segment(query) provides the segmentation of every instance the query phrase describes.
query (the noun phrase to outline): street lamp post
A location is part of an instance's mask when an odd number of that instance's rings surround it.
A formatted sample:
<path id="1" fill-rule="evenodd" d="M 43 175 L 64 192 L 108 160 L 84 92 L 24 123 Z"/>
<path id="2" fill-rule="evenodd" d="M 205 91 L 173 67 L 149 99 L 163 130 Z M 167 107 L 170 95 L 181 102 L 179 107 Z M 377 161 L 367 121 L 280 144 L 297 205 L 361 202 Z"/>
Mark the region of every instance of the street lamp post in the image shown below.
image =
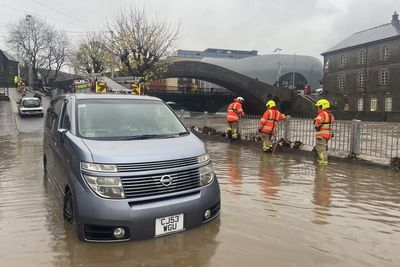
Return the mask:
<path id="1" fill-rule="evenodd" d="M 295 62 L 296 64 L 295 59 L 296 53 L 294 53 L 293 62 L 293 78 L 292 76 L 293 80 L 293 86 L 292 84 L 294 90 L 295 88 Z"/>
<path id="2" fill-rule="evenodd" d="M 33 83 L 32 74 L 32 61 L 31 42 L 31 31 L 32 33 L 31 22 L 32 16 L 28 14 L 27 16 L 26 14 L 26 20 L 28 23 L 28 77 L 29 89 L 33 90 L 32 89 L 32 81 Z"/>
<path id="3" fill-rule="evenodd" d="M 278 67 L 277 76 L 276 83 L 279 88 L 279 81 L 281 74 L 281 68 L 280 55 L 280 51 L 282 51 L 282 49 L 280 48 L 276 48 L 273 52 L 273 53 L 277 53 L 278 55 Z"/>

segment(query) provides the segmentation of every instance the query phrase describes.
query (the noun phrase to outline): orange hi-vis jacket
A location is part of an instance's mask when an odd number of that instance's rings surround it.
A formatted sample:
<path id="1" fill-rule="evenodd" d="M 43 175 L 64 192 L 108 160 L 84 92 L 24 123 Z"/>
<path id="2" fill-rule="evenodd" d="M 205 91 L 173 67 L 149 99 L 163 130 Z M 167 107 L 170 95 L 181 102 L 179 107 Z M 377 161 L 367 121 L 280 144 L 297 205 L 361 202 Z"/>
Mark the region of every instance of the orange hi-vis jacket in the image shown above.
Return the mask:
<path id="1" fill-rule="evenodd" d="M 274 107 L 266 110 L 261 119 L 259 123 L 258 129 L 267 134 L 275 135 L 275 130 L 277 126 L 277 123 L 285 118 L 285 115 L 283 114 L 278 110 Z"/>
<path id="2" fill-rule="evenodd" d="M 323 109 L 319 111 L 318 115 L 314 120 L 314 124 L 316 131 L 315 135 L 317 136 L 315 137 L 320 137 L 324 138 L 328 140 L 332 138 L 332 129 L 331 125 L 334 120 L 334 118 L 330 111 L 326 109 Z"/>
<path id="3" fill-rule="evenodd" d="M 238 101 L 235 98 L 234 102 L 229 105 L 227 111 L 227 116 L 226 121 L 229 122 L 233 122 L 238 121 L 240 116 L 244 116 L 245 115 L 242 108 L 242 104 Z"/>

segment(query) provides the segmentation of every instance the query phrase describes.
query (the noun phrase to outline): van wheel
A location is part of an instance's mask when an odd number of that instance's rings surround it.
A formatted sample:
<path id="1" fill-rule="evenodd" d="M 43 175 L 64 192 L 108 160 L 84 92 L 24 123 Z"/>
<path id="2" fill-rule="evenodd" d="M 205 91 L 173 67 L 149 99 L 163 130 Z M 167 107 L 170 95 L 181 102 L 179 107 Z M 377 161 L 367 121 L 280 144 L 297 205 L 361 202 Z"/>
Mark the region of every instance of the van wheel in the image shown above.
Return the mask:
<path id="1" fill-rule="evenodd" d="M 63 215 L 65 221 L 69 222 L 73 222 L 73 197 L 71 192 L 70 190 L 65 194 L 64 198 Z"/>

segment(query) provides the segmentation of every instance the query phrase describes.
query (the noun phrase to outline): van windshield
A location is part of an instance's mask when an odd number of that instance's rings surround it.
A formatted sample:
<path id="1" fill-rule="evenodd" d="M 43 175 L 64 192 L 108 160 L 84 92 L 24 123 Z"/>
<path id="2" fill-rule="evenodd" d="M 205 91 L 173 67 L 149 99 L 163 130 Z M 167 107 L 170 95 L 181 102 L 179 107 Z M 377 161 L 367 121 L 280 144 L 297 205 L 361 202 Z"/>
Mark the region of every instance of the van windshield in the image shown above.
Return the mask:
<path id="1" fill-rule="evenodd" d="M 130 140 L 139 139 L 162 138 L 170 138 L 188 134 L 185 128 L 170 109 L 162 102 L 158 101 L 146 100 L 96 99 L 90 99 L 86 100 L 78 100 L 77 105 L 77 132 L 82 138 L 95 139 Z"/>

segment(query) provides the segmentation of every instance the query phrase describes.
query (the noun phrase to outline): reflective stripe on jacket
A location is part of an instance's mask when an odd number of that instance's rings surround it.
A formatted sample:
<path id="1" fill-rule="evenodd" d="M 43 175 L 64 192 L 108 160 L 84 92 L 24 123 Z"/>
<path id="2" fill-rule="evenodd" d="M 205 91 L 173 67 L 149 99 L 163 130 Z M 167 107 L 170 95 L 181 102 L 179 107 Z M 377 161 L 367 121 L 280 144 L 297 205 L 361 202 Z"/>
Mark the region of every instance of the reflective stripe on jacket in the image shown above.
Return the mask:
<path id="1" fill-rule="evenodd" d="M 332 138 L 332 130 L 331 125 L 334 120 L 333 116 L 329 110 L 324 109 L 320 111 L 318 115 L 314 120 L 314 124 L 316 131 L 315 135 L 317 136 L 315 137 L 320 137 L 324 138 L 328 140 Z"/>
<path id="2" fill-rule="evenodd" d="M 275 130 L 278 122 L 285 118 L 285 115 L 275 108 L 271 108 L 266 110 L 261 119 L 259 123 L 258 129 L 267 134 L 270 134 L 275 135 Z"/>
<path id="3" fill-rule="evenodd" d="M 227 112 L 227 116 L 226 120 L 227 122 L 238 121 L 240 116 L 243 116 L 244 114 L 241 103 L 239 102 L 232 102 L 228 107 Z"/>

